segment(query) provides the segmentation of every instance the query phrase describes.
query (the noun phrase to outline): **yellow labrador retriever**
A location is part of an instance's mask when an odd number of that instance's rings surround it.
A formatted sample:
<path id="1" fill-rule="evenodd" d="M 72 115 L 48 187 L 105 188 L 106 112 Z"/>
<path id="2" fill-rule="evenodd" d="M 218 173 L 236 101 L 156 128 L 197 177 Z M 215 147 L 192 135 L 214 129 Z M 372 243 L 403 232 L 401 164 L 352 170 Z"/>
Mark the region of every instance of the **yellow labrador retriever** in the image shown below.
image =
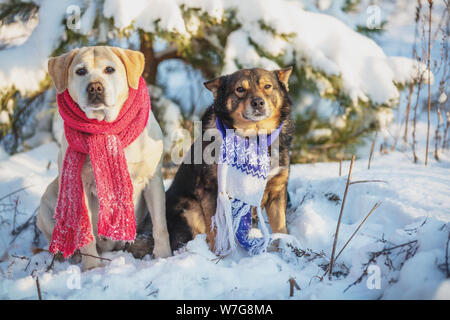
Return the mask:
<path id="1" fill-rule="evenodd" d="M 139 80 L 144 68 L 144 56 L 140 52 L 113 47 L 100 46 L 77 49 L 49 60 L 48 65 L 49 73 L 55 84 L 56 89 L 60 93 L 68 89 L 69 94 L 89 119 L 111 122 L 115 120 L 128 97 L 129 87 L 137 88 Z M 155 257 L 166 257 L 171 255 L 171 251 L 165 216 L 165 196 L 161 171 L 163 146 L 161 130 L 152 112 L 150 112 L 147 128 L 138 138 L 124 149 L 128 169 L 133 187 L 133 201 L 135 212 L 137 231 L 142 230 L 146 215 L 149 211 L 153 227 L 154 248 L 153 253 Z M 88 255 L 98 256 L 98 252 L 124 249 L 124 243 L 101 239 L 97 236 L 98 202 L 96 184 L 92 166 L 88 155 L 81 172 L 86 206 L 95 237 L 93 242 L 81 249 L 83 270 L 90 269 L 101 265 L 99 260 Z M 55 226 L 54 215 L 58 197 L 62 163 L 69 144 L 63 134 L 61 147 L 58 158 L 58 176 L 47 188 L 41 200 L 37 223 L 39 228 L 48 240 L 52 240 L 52 233 Z M 103 92 L 101 101 L 89 94 L 91 90 Z"/>

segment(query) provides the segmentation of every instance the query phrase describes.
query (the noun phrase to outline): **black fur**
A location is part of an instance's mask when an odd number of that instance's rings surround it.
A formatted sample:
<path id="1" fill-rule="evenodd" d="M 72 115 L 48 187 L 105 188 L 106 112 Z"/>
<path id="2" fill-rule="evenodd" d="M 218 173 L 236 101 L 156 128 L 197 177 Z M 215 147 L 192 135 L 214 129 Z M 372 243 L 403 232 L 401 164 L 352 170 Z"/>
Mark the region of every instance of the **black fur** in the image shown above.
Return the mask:
<path id="1" fill-rule="evenodd" d="M 166 193 L 167 222 L 171 245 L 173 250 L 177 249 L 193 238 L 194 233 L 183 214 L 185 211 L 194 210 L 201 213 L 205 220 L 208 219 L 215 214 L 217 191 L 217 165 L 197 164 L 193 164 L 193 153 L 194 145 L 192 145 L 191 150 L 186 156 L 185 160 L 190 158 L 190 164 L 183 162 L 179 168 L 169 189 Z M 293 138 L 294 130 L 294 124 L 291 114 L 291 101 L 285 86 L 278 80 L 277 87 L 273 89 L 278 91 L 283 97 L 277 127 L 283 123 L 283 127 L 279 137 L 280 158 L 279 165 L 289 167 L 289 149 Z M 215 122 L 216 116 L 229 127 L 233 127 L 232 119 L 228 110 L 224 107 L 229 95 L 233 93 L 234 89 L 231 84 L 233 80 L 232 75 L 222 77 L 220 85 L 217 90 L 217 97 L 214 102 L 206 111 L 201 120 L 203 132 L 209 128 L 215 128 Z M 202 150 L 207 146 L 210 142 L 202 142 Z"/>

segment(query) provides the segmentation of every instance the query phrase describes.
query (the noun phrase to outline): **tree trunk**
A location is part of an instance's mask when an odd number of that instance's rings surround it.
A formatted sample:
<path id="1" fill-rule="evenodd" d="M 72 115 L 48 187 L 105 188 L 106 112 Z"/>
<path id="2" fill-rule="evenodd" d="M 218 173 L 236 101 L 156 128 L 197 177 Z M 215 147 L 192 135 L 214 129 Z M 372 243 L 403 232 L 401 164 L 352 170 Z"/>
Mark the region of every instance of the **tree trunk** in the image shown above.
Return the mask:
<path id="1" fill-rule="evenodd" d="M 141 30 L 140 31 L 140 50 L 145 56 L 145 65 L 143 73 L 143 77 L 148 84 L 156 85 L 156 79 L 158 63 L 155 58 L 155 54 L 153 46 L 153 40 L 154 40 L 152 35 Z"/>

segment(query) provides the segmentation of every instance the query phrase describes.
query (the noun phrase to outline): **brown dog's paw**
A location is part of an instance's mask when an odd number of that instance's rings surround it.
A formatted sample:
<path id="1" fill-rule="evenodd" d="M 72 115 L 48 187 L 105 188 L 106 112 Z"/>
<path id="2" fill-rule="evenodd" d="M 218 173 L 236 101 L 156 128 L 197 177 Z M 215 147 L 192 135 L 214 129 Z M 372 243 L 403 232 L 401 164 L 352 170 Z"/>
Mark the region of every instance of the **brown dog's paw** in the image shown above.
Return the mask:
<path id="1" fill-rule="evenodd" d="M 142 259 L 145 255 L 153 253 L 154 245 L 153 237 L 141 234 L 136 236 L 136 238 L 134 242 L 128 245 L 127 249 L 125 250 L 131 253 L 132 253 L 133 257 L 138 259 Z"/>

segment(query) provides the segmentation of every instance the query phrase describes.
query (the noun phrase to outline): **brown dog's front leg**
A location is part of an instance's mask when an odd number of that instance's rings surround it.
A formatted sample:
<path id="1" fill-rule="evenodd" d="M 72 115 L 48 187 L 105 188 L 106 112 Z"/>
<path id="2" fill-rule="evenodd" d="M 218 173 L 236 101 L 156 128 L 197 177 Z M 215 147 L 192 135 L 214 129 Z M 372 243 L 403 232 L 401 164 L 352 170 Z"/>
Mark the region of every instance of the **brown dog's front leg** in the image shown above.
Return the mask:
<path id="1" fill-rule="evenodd" d="M 265 196 L 264 194 L 263 202 L 271 228 L 273 233 L 287 233 L 286 222 L 287 191 L 287 184 L 288 170 L 286 169 L 280 173 L 269 181 L 266 187 Z"/>

